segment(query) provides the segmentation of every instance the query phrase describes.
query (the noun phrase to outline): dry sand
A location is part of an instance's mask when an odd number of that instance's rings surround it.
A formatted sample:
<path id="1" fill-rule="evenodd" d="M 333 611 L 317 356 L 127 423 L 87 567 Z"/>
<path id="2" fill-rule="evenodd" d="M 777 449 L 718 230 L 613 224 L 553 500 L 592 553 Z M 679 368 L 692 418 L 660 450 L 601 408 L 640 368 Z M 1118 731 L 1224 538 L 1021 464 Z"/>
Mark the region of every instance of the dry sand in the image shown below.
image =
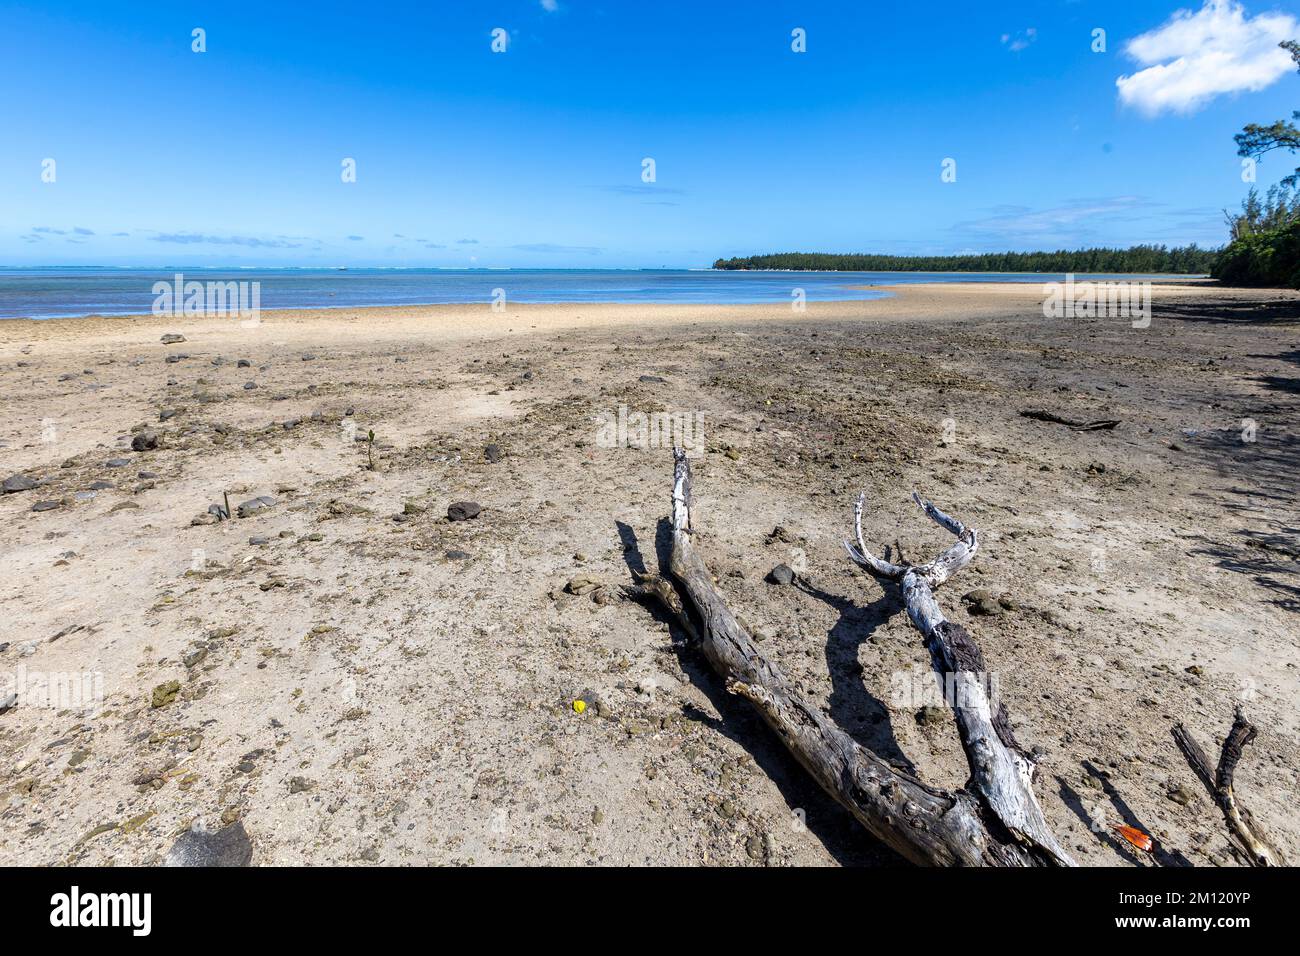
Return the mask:
<path id="1" fill-rule="evenodd" d="M 1294 861 L 1300 854 L 1296 793 L 1300 517 L 1297 513 L 1300 295 L 1158 285 L 1152 327 L 1134 330 L 1126 319 L 1044 320 L 1038 285 L 907 286 L 881 301 L 770 307 L 584 305 L 354 309 L 265 313 L 255 329 L 225 320 L 96 319 L 0 322 L 0 477 L 23 472 L 42 486 L 0 498 L 0 671 L 29 692 L 0 717 L 0 863 L 156 863 L 190 822 L 243 821 L 257 863 L 859 864 L 897 862 L 812 784 L 760 722 L 653 613 L 619 595 L 633 565 L 655 563 L 656 525 L 668 512 L 669 450 L 601 447 L 596 416 L 629 411 L 701 414 L 707 451 L 695 460 L 700 547 L 736 610 L 765 635 L 761 647 L 850 733 L 935 784 L 959 786 L 966 773 L 950 714 L 901 699 L 895 690 L 929 662 L 895 595 L 851 568 L 841 546 L 857 490 L 869 490 L 868 541 L 923 555 L 945 542 L 906 499 L 914 486 L 986 534 L 977 563 L 939 593 L 942 605 L 980 640 L 1022 742 L 1044 751 L 1037 791 L 1060 840 L 1088 865 L 1130 862 L 1103 825 L 1127 821 L 1155 834 L 1165 863 L 1236 864 L 1222 826 L 1168 733 L 1177 720 L 1215 749 L 1240 702 L 1262 730 L 1239 770 L 1238 792 Z M 44 677 L 86 673 L 103 689 L 98 707 L 31 694 Z M 192 523 L 226 492 L 233 504 L 270 494 L 273 507 L 228 523 Z M 1081 432 L 1019 416 L 1032 407 L 1080 420 L 1119 418 L 1115 431 Z M 1009 596 L 1010 611 L 970 618 L 960 597 L 976 587 Z M 801 570 L 798 586 L 769 585 L 764 575 L 782 561 Z M 448 522 L 447 505 L 471 499 L 484 508 L 474 521 Z M 158 449 L 131 452 L 132 432 L 158 430 Z"/>

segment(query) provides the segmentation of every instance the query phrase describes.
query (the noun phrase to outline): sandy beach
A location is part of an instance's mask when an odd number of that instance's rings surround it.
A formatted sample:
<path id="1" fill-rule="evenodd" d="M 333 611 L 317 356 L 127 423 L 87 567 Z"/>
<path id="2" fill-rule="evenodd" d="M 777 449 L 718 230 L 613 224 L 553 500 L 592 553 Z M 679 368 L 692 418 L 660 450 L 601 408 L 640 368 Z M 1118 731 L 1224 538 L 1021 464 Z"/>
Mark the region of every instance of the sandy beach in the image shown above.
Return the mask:
<path id="1" fill-rule="evenodd" d="M 1300 608 L 1300 293 L 1231 291 L 1201 284 L 1156 285 L 1149 329 L 1122 319 L 1044 319 L 1039 284 L 893 286 L 890 299 L 791 306 L 481 305 L 264 312 L 254 328 L 229 319 L 102 318 L 0 322 L 0 477 L 29 476 L 38 486 L 0 496 L 0 670 L 29 691 L 0 716 L 0 864 L 155 864 L 192 821 L 243 822 L 257 863 L 854 865 L 898 863 L 819 789 L 660 615 L 622 595 L 633 568 L 656 566 L 656 531 L 669 509 L 670 449 L 606 446 L 598 423 L 620 414 L 670 413 L 702 424 L 695 468 L 700 547 L 726 596 L 801 690 L 860 741 L 934 785 L 960 787 L 967 771 L 950 712 L 902 699 L 897 688 L 931 664 L 896 597 L 852 566 L 842 547 L 858 490 L 868 491 L 867 541 L 935 553 L 945 540 L 908 500 L 915 488 L 986 535 L 977 562 L 938 594 L 945 611 L 977 636 L 1023 743 L 1043 753 L 1036 790 L 1056 836 L 1085 865 L 1117 865 L 1137 859 L 1108 826 L 1131 822 L 1157 837 L 1166 864 L 1238 865 L 1222 823 L 1169 735 L 1180 720 L 1213 750 L 1243 704 L 1261 731 L 1238 771 L 1237 791 L 1291 859 L 1300 859 L 1297 612 Z M 94 700 L 42 699 L 33 687 L 85 674 Z M 1090 432 L 1021 415 L 1029 409 L 1118 427 Z M 228 522 L 209 513 L 228 496 L 231 507 L 265 498 Z M 799 573 L 791 586 L 766 581 L 782 562 Z M 447 518 L 458 501 L 482 507 L 469 521 Z"/>

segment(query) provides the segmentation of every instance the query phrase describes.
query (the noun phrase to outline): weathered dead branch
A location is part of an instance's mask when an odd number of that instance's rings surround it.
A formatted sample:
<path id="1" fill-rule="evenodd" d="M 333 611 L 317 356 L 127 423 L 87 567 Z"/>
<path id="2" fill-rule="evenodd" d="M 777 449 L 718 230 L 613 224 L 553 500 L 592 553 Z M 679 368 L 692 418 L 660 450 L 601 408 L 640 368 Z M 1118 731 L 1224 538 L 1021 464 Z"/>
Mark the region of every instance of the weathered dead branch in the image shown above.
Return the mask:
<path id="1" fill-rule="evenodd" d="M 1246 719 L 1242 710 L 1238 707 L 1232 727 L 1224 741 L 1217 769 L 1212 770 L 1208 757 L 1182 723 L 1178 723 L 1172 730 L 1173 737 L 1193 770 L 1206 788 L 1215 804 L 1222 812 L 1229 832 L 1254 867 L 1273 867 L 1285 865 L 1281 855 L 1263 833 L 1247 809 L 1237 802 L 1233 786 L 1235 771 L 1245 748 L 1257 735 L 1257 728 Z"/>
<path id="2" fill-rule="evenodd" d="M 731 691 L 749 700 L 790 751 L 828 793 L 851 812 L 871 834 L 912 862 L 924 865 L 1073 865 L 1048 831 L 1031 788 L 1033 765 L 1017 748 L 1002 707 L 993 712 L 981 686 L 964 690 L 972 704 L 957 708 L 962 739 L 972 771 L 971 785 L 954 793 L 930 787 L 865 749 L 797 693 L 777 666 L 766 660 L 727 606 L 692 542 L 690 464 L 681 450 L 675 452 L 672 519 L 673 535 L 668 572 L 687 600 L 662 576 L 644 575 L 630 593 L 659 600 L 698 638 L 701 650 Z M 978 646 L 962 628 L 944 620 L 931 591 L 971 560 L 978 546 L 977 533 L 932 506 L 921 503 L 930 517 L 956 535 L 959 541 L 928 565 L 897 565 L 874 558 L 861 543 L 861 497 L 856 510 L 859 550 L 849 552 L 873 573 L 902 583 L 910 615 L 930 642 L 935 668 L 955 673 L 964 686 L 984 669 Z"/>

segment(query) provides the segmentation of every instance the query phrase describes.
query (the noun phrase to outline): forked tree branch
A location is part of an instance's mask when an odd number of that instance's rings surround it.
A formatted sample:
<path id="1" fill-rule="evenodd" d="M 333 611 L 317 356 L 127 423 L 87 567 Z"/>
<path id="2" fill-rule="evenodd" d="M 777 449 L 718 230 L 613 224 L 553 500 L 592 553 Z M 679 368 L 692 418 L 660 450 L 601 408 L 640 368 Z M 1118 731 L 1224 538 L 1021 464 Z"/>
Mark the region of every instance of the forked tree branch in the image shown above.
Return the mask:
<path id="1" fill-rule="evenodd" d="M 675 450 L 672 521 L 673 535 L 668 572 L 687 600 L 662 576 L 643 575 L 630 594 L 659 599 L 698 640 L 701 650 L 731 691 L 749 700 L 794 756 L 832 797 L 849 810 L 874 836 L 912 862 L 923 865 L 958 866 L 994 865 L 1003 866 L 1068 865 L 1073 863 L 1048 832 L 1028 784 L 1033 765 L 1016 750 L 1001 707 L 996 717 L 970 718 L 963 735 L 975 788 L 952 792 L 930 787 L 861 746 L 794 689 L 782 672 L 761 654 L 747 631 L 736 621 L 692 543 L 691 467 L 682 450 Z M 942 654 L 943 666 L 969 678 L 984 667 L 977 646 L 960 628 L 944 620 L 929 591 L 971 560 L 978 545 L 977 535 L 930 505 L 926 513 L 958 536 L 959 542 L 934 561 L 919 567 L 895 565 L 872 558 L 859 537 L 861 560 L 885 576 L 900 575 L 909 598 L 909 614 L 939 636 L 931 655 Z"/>
<path id="2" fill-rule="evenodd" d="M 1193 770 L 1206 788 L 1215 804 L 1222 812 L 1229 831 L 1252 865 L 1258 867 L 1273 867 L 1285 865 L 1280 853 L 1270 842 L 1246 808 L 1237 803 L 1233 786 L 1235 771 L 1245 748 L 1257 736 L 1257 729 L 1246 719 L 1242 710 L 1238 707 L 1232 727 L 1224 741 L 1217 769 L 1212 769 L 1208 757 L 1182 723 L 1178 723 L 1172 730 L 1173 737 Z"/>

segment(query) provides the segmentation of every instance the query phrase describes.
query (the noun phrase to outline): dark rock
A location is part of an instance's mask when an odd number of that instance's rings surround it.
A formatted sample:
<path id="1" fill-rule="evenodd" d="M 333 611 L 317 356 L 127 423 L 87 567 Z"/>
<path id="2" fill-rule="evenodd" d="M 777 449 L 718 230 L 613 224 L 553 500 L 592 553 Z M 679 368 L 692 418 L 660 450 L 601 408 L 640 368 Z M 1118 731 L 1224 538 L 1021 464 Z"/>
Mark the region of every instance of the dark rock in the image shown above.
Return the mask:
<path id="1" fill-rule="evenodd" d="M 189 358 L 189 355 L 185 353 L 175 353 L 177 354 L 168 355 L 164 361 L 168 364 L 175 364 L 181 361 Z"/>
<path id="2" fill-rule="evenodd" d="M 160 422 L 165 422 L 179 414 L 182 409 L 176 408 L 165 408 L 160 411 L 159 416 Z"/>
<path id="3" fill-rule="evenodd" d="M 494 444 L 490 444 L 485 447 L 484 452 L 485 459 L 490 463 L 497 463 L 502 459 L 503 453 L 500 447 Z"/>
<path id="4" fill-rule="evenodd" d="M 138 471 L 138 478 L 145 480 L 152 480 L 158 478 L 158 474 L 154 472 L 146 470 Z"/>
<path id="5" fill-rule="evenodd" d="M 667 380 L 662 377 L 653 375 L 641 375 L 638 380 L 640 383 L 667 384 Z"/>
<path id="6" fill-rule="evenodd" d="M 116 486 L 111 482 L 102 480 L 98 480 L 89 484 L 88 489 L 94 491 L 111 489 Z"/>
<path id="7" fill-rule="evenodd" d="M 990 616 L 996 616 L 1002 614 L 1004 609 L 998 599 L 993 593 L 983 589 L 976 589 L 964 594 L 961 599 L 966 606 L 969 613 L 973 615 Z"/>
<path id="8" fill-rule="evenodd" d="M 794 571 L 787 565 L 783 563 L 774 567 L 769 574 L 767 579 L 771 583 L 782 585 L 787 585 L 792 584 L 795 576 Z"/>
<path id="9" fill-rule="evenodd" d="M 158 432 L 152 429 L 144 429 L 134 435 L 132 442 L 132 450 L 138 452 L 156 449 L 158 447 L 160 436 Z"/>
<path id="10" fill-rule="evenodd" d="M 130 459 L 124 458 L 114 458 L 105 462 L 106 467 L 113 468 L 117 468 L 124 467 L 130 464 Z"/>
<path id="11" fill-rule="evenodd" d="M 251 367 L 251 361 L 244 359 L 239 359 L 236 364 L 237 364 L 237 368 L 247 368 Z"/>
<path id="12" fill-rule="evenodd" d="M 476 518 L 481 512 L 481 507 L 478 503 L 472 502 L 457 502 L 450 505 L 447 512 L 449 520 L 454 522 L 468 520 Z"/>
<path id="13" fill-rule="evenodd" d="M 2 486 L 4 494 L 16 493 L 33 489 L 37 487 L 38 483 L 37 481 L 23 474 L 16 474 L 4 479 Z"/>
<path id="14" fill-rule="evenodd" d="M 184 335 L 177 333 L 169 333 L 162 335 L 161 340 L 162 344 L 176 344 L 183 343 L 187 341 Z"/>
<path id="15" fill-rule="evenodd" d="M 250 536 L 248 544 L 254 546 L 261 546 L 268 545 L 270 540 L 268 536 L 259 535 L 255 536 Z"/>
<path id="16" fill-rule="evenodd" d="M 252 381 L 244 383 L 243 388 L 245 390 L 253 390 L 258 387 L 257 383 Z"/>
<path id="17" fill-rule="evenodd" d="M 57 501 L 39 501 L 34 504 L 30 510 L 34 512 L 44 512 L 54 510 L 59 508 L 61 503 Z"/>
<path id="18" fill-rule="evenodd" d="M 460 550 L 450 550 L 446 552 L 446 558 L 450 560 L 454 560 L 458 561 L 471 559 L 471 555 L 467 552 Z"/>
<path id="19" fill-rule="evenodd" d="M 177 839 L 164 858 L 163 865 L 171 867 L 241 867 L 250 865 L 252 857 L 252 843 L 241 821 L 235 822 L 217 831 L 205 831 L 196 825 Z"/>
<path id="20" fill-rule="evenodd" d="M 238 505 L 237 510 L 237 514 L 239 518 L 244 518 L 270 508 L 277 503 L 275 498 L 268 495 L 264 495 L 244 502 Z"/>

